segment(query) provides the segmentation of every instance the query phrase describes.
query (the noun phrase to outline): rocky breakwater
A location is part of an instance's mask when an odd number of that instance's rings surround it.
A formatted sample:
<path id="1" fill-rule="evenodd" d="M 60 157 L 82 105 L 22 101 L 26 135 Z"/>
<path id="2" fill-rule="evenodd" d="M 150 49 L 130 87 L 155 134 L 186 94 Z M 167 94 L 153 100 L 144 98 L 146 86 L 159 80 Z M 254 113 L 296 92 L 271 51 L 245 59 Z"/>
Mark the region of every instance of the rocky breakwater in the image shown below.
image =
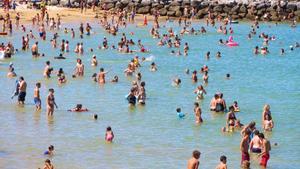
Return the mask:
<path id="1" fill-rule="evenodd" d="M 235 20 L 240 19 L 248 19 L 252 20 L 256 18 L 259 20 L 276 21 L 283 21 L 296 19 L 296 20 L 300 21 L 300 2 L 294 1 L 285 2 L 283 1 L 262 1 L 252 2 L 248 3 L 244 1 L 231 2 L 227 1 L 220 2 L 207 0 L 196 0 L 190 1 L 186 0 L 180 0 L 168 2 L 164 1 L 136 0 L 102 0 L 97 3 L 101 10 L 115 10 L 119 9 L 126 10 L 130 11 L 134 9 L 137 14 L 152 14 L 158 11 L 161 16 L 178 17 L 189 17 L 193 16 L 198 19 L 206 18 L 209 15 L 216 18 L 219 17 L 221 18 L 230 17 Z M 70 4 L 70 7 L 78 7 L 78 0 L 61 0 L 62 5 Z M 88 0 L 88 5 L 91 5 L 92 0 Z"/>

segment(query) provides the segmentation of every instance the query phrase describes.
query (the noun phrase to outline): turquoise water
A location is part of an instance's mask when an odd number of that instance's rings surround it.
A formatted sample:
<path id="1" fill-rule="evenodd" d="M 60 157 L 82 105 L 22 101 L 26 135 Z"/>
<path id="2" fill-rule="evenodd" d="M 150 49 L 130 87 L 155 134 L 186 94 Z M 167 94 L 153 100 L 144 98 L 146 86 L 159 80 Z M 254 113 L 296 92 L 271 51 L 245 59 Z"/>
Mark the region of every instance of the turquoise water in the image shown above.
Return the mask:
<path id="1" fill-rule="evenodd" d="M 239 145 L 241 137 L 239 133 L 223 134 L 219 129 L 225 125 L 225 115 L 215 114 L 209 111 L 209 103 L 215 92 L 222 91 L 227 104 L 231 104 L 234 100 L 238 100 L 241 110 L 236 116 L 245 124 L 253 120 L 257 121 L 259 130 L 263 105 L 267 103 L 271 105 L 272 114 L 275 121 L 275 128 L 273 132 L 267 135 L 271 142 L 280 144 L 272 149 L 268 168 L 277 169 L 287 168 L 293 169 L 300 165 L 299 123 L 300 79 L 299 73 L 300 63 L 300 48 L 289 52 L 288 47 L 300 39 L 299 27 L 292 30 L 288 25 L 262 24 L 258 32 L 264 32 L 276 36 L 276 41 L 271 41 L 269 47 L 271 54 L 264 56 L 253 56 L 252 49 L 257 45 L 261 46 L 262 40 L 256 37 L 251 40 L 247 40 L 247 35 L 250 30 L 250 24 L 243 23 L 238 25 L 233 25 L 235 41 L 240 42 L 240 47 L 230 48 L 218 45 L 219 38 L 227 40 L 228 36 L 217 34 L 214 28 L 209 27 L 206 35 L 193 36 L 189 35 L 184 36 L 182 42 L 188 42 L 190 47 L 188 57 L 169 55 L 171 49 L 156 46 L 157 40 L 149 36 L 149 29 L 139 28 L 131 25 L 121 30 L 118 36 L 114 37 L 107 34 L 94 23 L 93 27 L 95 32 L 94 36 L 71 40 L 70 35 L 65 35 L 61 30 L 58 45 L 62 38 L 70 40 L 70 50 L 73 51 L 76 42 L 84 42 L 85 52 L 84 56 L 78 56 L 73 52 L 66 55 L 67 60 L 54 60 L 52 56 L 57 56 L 60 51 L 52 49 L 49 41 L 53 34 L 48 32 L 47 41 L 39 43 L 40 52 L 46 54 L 45 58 L 32 59 L 30 52 L 19 52 L 10 60 L 1 61 L 0 70 L 0 134 L 0 168 L 9 169 L 42 167 L 44 159 L 48 158 L 42 155 L 50 144 L 55 145 L 55 154 L 51 159 L 56 168 L 92 169 L 107 168 L 143 168 L 147 169 L 162 168 L 185 168 L 187 161 L 194 149 L 199 149 L 202 153 L 200 161 L 200 168 L 214 168 L 219 162 L 219 157 L 224 154 L 228 157 L 228 168 L 238 168 L 240 161 Z M 146 90 L 148 98 L 144 107 L 129 108 L 127 102 L 124 97 L 129 91 L 132 78 L 123 76 L 123 71 L 134 54 L 121 54 L 116 51 L 108 50 L 95 50 L 105 35 L 109 40 L 109 44 L 118 42 L 122 32 L 132 32 L 136 35 L 126 35 L 134 40 L 141 39 L 143 44 L 152 51 L 147 54 L 137 53 L 141 57 L 154 56 L 158 68 L 158 72 L 149 72 L 150 62 L 144 62 L 140 70 L 143 76 L 142 80 L 146 81 Z M 191 81 L 191 75 L 186 75 L 184 71 L 187 67 L 191 70 L 198 70 L 205 64 L 209 66 L 209 83 L 205 88 L 208 93 L 200 104 L 202 108 L 204 123 L 199 126 L 194 124 L 193 105 L 195 98 L 193 91 L 201 81 L 194 85 Z M 26 103 L 25 107 L 16 106 L 16 100 L 9 99 L 14 88 L 15 79 L 6 78 L 8 65 L 10 61 L 14 62 L 16 73 L 23 76 L 28 84 Z M 68 82 L 64 85 L 58 85 L 56 76 L 46 81 L 43 77 L 44 62 L 50 60 L 55 70 L 63 66 L 67 76 Z M 91 75 L 98 71 L 101 66 L 106 69 L 113 68 L 107 76 L 109 80 L 115 75 L 119 75 L 120 82 L 116 84 L 108 83 L 102 86 L 92 82 Z M 47 118 L 45 110 L 45 99 L 48 88 L 54 88 L 57 103 L 59 108 L 54 112 L 54 118 Z M 34 84 L 38 81 L 42 82 L 41 94 L 43 103 L 42 112 L 34 112 L 33 93 Z M 86 68 L 85 77 L 78 79 L 72 79 L 71 75 L 76 63 L 77 56 L 81 58 Z M 14 32 L 13 37 L 0 37 L 3 42 L 12 41 L 16 48 L 20 49 L 22 32 Z M 104 143 L 105 128 L 111 125 L 116 137 L 113 144 Z M 92 111 L 84 113 L 73 113 L 65 111 L 80 102 Z M 178 75 L 182 80 L 182 85 L 178 88 L 171 86 L 171 79 Z M 182 120 L 178 119 L 175 111 L 176 107 L 181 107 L 183 112 L 188 113 L 187 117 Z M 101 65 L 96 68 L 90 67 L 90 59 L 95 53 Z M 251 164 L 253 168 L 258 168 L 258 160 L 253 159 Z M 207 51 L 211 51 L 211 59 L 207 61 L 204 57 Z M 283 56 L 279 55 L 280 48 L 285 48 L 287 53 Z M 222 53 L 222 59 L 216 59 L 215 55 L 218 50 Z M 223 79 L 228 72 L 232 75 L 231 81 Z M 99 115 L 98 121 L 94 121 L 92 117 L 95 112 Z M 67 27 L 74 27 L 77 32 L 79 26 L 74 24 L 65 25 Z M 205 23 L 197 23 L 195 27 L 199 29 Z M 87 52 L 87 48 L 94 48 L 94 53 Z M 180 28 L 175 24 L 175 30 L 179 33 Z M 167 32 L 164 27 L 159 32 Z M 35 41 L 31 39 L 30 46 Z"/>

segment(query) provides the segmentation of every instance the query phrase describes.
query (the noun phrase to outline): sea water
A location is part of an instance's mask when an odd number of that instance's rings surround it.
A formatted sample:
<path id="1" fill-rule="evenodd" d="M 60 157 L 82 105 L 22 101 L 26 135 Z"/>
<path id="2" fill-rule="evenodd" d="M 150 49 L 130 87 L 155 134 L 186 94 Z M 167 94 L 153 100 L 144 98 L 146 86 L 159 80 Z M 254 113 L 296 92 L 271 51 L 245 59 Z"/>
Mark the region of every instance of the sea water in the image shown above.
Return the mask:
<path id="1" fill-rule="evenodd" d="M 83 40 L 78 38 L 78 24 L 64 24 L 59 32 L 58 47 L 62 39 L 69 40 L 71 52 L 65 55 L 66 60 L 54 60 L 53 57 L 59 55 L 59 49 L 52 49 L 50 42 L 53 32 L 47 32 L 47 41 L 39 41 L 39 53 L 45 53 L 45 57 L 33 59 L 30 51 L 24 52 L 20 50 L 12 59 L 0 61 L 0 168 L 7 169 L 32 168 L 42 167 L 44 161 L 47 157 L 43 153 L 51 143 L 55 148 L 55 155 L 50 158 L 56 168 L 65 169 L 108 169 L 119 168 L 128 169 L 185 168 L 193 150 L 197 149 L 201 151 L 200 168 L 213 168 L 218 164 L 220 155 L 226 155 L 229 168 L 239 168 L 240 162 L 240 154 L 239 147 L 241 136 L 239 132 L 225 134 L 221 132 L 221 127 L 225 126 L 226 114 L 216 114 L 209 111 L 209 104 L 211 99 L 216 92 L 222 92 L 228 105 L 238 100 L 241 111 L 235 115 L 245 124 L 253 121 L 257 121 L 257 128 L 261 130 L 261 115 L 264 104 L 270 104 L 275 126 L 273 132 L 265 135 L 273 144 L 278 142 L 278 146 L 273 146 L 268 168 L 277 169 L 296 169 L 300 164 L 299 106 L 300 100 L 300 49 L 289 51 L 289 46 L 300 40 L 299 27 L 293 29 L 285 24 L 276 25 L 272 23 L 261 24 L 257 33 L 265 32 L 276 37 L 276 41 L 271 41 L 269 46 L 270 54 L 265 56 L 253 54 L 252 49 L 256 46 L 262 46 L 262 40 L 257 36 L 248 41 L 247 36 L 250 30 L 250 23 L 242 23 L 235 25 L 231 25 L 234 31 L 233 38 L 239 43 L 238 47 L 229 48 L 218 44 L 219 39 L 225 40 L 230 36 L 216 33 L 216 28 L 206 27 L 208 32 L 202 35 L 186 35 L 182 37 L 182 43 L 188 42 L 190 49 L 188 56 L 177 56 L 169 54 L 173 49 L 157 46 L 158 39 L 153 39 L 149 33 L 150 26 L 146 27 L 138 27 L 132 25 L 120 30 L 117 36 L 112 36 L 104 32 L 97 23 L 93 24 L 93 33 L 91 37 L 85 36 Z M 129 91 L 133 77 L 124 77 L 123 72 L 129 62 L 136 55 L 147 58 L 151 57 L 158 67 L 158 72 L 149 72 L 151 61 L 141 63 L 142 80 L 146 82 L 147 101 L 145 106 L 137 106 L 131 109 L 124 97 Z M 192 107 L 197 98 L 193 92 L 202 82 L 192 83 L 191 75 L 185 75 L 185 69 L 195 70 L 199 71 L 204 64 L 209 66 L 209 83 L 205 87 L 207 93 L 204 100 L 200 102 L 204 123 L 196 126 Z M 98 45 L 102 43 L 103 37 L 107 37 L 110 45 L 115 44 L 119 41 L 123 32 L 127 34 L 127 38 L 136 41 L 140 39 L 150 53 L 121 54 L 114 50 L 97 50 Z M 6 78 L 9 62 L 13 62 L 17 74 L 24 77 L 28 84 L 26 102 L 24 107 L 18 106 L 10 97 L 15 87 L 15 79 Z M 63 85 L 58 85 L 56 75 L 49 79 L 43 79 L 43 69 L 48 59 L 55 70 L 63 68 L 67 77 L 67 83 Z M 110 83 L 100 86 L 91 80 L 91 75 L 99 71 L 100 66 L 110 71 L 107 75 L 107 82 L 115 75 L 119 75 L 119 83 Z M 52 118 L 47 118 L 45 100 L 49 88 L 54 88 L 56 100 L 58 106 Z M 33 90 L 36 82 L 41 82 L 42 112 L 35 112 L 33 101 Z M 71 76 L 76 64 L 76 58 L 81 58 L 85 66 L 85 77 L 73 79 Z M 12 36 L 1 37 L 2 42 L 12 41 L 16 49 L 21 49 L 21 38 L 24 34 L 17 30 Z M 104 140 L 105 131 L 107 126 L 111 126 L 115 134 L 114 144 L 107 144 Z M 76 113 L 66 111 L 79 103 L 88 108 L 89 112 Z M 85 52 L 81 56 L 74 53 L 73 50 L 77 42 L 84 42 Z M 175 23 L 170 23 L 160 29 L 160 33 L 166 33 L 168 27 L 173 27 L 175 32 L 179 33 L 181 28 Z M 72 40 L 70 34 L 63 34 L 63 27 L 74 28 L 76 32 L 76 38 Z M 100 63 L 95 69 L 89 65 L 93 54 L 95 54 Z M 172 80 L 175 76 L 182 78 L 182 84 L 178 87 L 172 87 Z M 178 119 L 176 115 L 177 106 L 188 115 L 183 119 Z M 252 155 L 251 168 L 258 168 L 258 158 Z M 205 24 L 199 21 L 193 24 L 194 28 L 198 29 Z M 208 51 L 212 52 L 210 60 L 206 60 L 204 56 Z M 37 28 L 26 27 L 37 35 Z M 280 55 L 280 48 L 287 50 L 285 55 Z M 222 56 L 219 60 L 215 56 L 218 50 Z M 227 73 L 231 75 L 231 80 L 224 80 Z M 93 114 L 98 114 L 98 121 L 93 120 Z M 95 52 L 89 52 L 88 48 L 93 48 Z M 30 46 L 36 41 L 31 39 Z M 138 49 L 134 45 L 131 49 Z M 134 35 L 128 33 L 133 31 Z M 202 75 L 198 74 L 200 80 Z"/>

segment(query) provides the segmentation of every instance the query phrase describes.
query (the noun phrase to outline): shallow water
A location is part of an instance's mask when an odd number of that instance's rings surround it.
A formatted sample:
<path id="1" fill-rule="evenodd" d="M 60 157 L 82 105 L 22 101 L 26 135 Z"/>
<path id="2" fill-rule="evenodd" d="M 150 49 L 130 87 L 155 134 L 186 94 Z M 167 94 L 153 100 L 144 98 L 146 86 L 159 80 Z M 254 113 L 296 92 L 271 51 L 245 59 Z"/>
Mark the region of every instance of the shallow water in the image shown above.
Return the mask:
<path id="1" fill-rule="evenodd" d="M 262 24 L 258 32 L 267 32 L 277 37 L 276 41 L 270 42 L 269 48 L 272 53 L 266 56 L 253 56 L 252 49 L 257 45 L 261 46 L 262 40 L 256 37 L 251 40 L 247 40 L 246 36 L 250 29 L 250 24 L 242 23 L 238 25 L 232 25 L 234 29 L 234 39 L 241 44 L 237 48 L 229 48 L 218 45 L 218 40 L 228 38 L 228 36 L 217 34 L 213 28 L 208 28 L 207 35 L 189 36 L 184 36 L 182 42 L 189 42 L 190 48 L 188 57 L 170 55 L 170 49 L 156 46 L 157 40 L 150 37 L 148 30 L 131 25 L 120 31 L 125 32 L 133 31 L 135 35 L 127 35 L 135 41 L 140 39 L 151 52 L 147 54 L 137 54 L 141 57 L 154 56 L 158 68 L 157 72 L 149 72 L 150 61 L 143 63 L 140 70 L 146 83 L 147 103 L 144 107 L 129 108 L 124 97 L 129 91 L 132 78 L 125 77 L 121 74 L 134 54 L 120 54 L 115 51 L 107 50 L 96 50 L 92 53 L 86 51 L 89 47 L 95 49 L 105 36 L 109 38 L 109 43 L 116 43 L 120 39 L 121 33 L 116 37 L 107 34 L 94 24 L 95 35 L 81 39 L 71 40 L 70 35 L 65 35 L 61 30 L 58 42 L 63 38 L 70 40 L 71 52 L 77 42 L 83 42 L 86 50 L 84 56 L 78 56 L 72 52 L 66 55 L 67 60 L 54 60 L 53 56 L 58 56 L 59 49 L 53 50 L 50 45 L 49 40 L 53 33 L 48 33 L 47 41 L 39 43 L 40 52 L 46 54 L 45 58 L 32 59 L 30 52 L 19 52 L 10 60 L 1 61 L 0 70 L 0 132 L 0 168 L 6 169 L 29 168 L 37 168 L 42 166 L 46 157 L 42 155 L 50 144 L 55 145 L 55 156 L 51 158 L 56 168 L 90 169 L 109 168 L 185 168 L 187 160 L 194 149 L 198 149 L 202 152 L 200 168 L 213 168 L 218 164 L 220 155 L 226 154 L 229 168 L 238 168 L 240 161 L 239 144 L 241 136 L 238 132 L 230 134 L 222 134 L 219 129 L 225 125 L 225 115 L 215 114 L 209 111 L 209 103 L 215 92 L 222 91 L 228 104 L 238 100 L 241 110 L 236 116 L 245 124 L 254 120 L 260 125 L 261 114 L 263 105 L 267 103 L 271 105 L 272 114 L 275 121 L 275 130 L 270 134 L 266 134 L 272 143 L 279 143 L 278 147 L 273 147 L 269 164 L 269 168 L 276 169 L 288 168 L 293 169 L 300 165 L 299 122 L 300 118 L 298 114 L 300 95 L 300 78 L 299 74 L 300 62 L 300 49 L 296 49 L 292 52 L 288 50 L 288 46 L 293 44 L 300 39 L 299 27 L 292 29 L 287 25 Z M 209 83 L 206 87 L 207 94 L 201 104 L 203 113 L 204 123 L 199 126 L 194 124 L 193 105 L 195 98 L 193 91 L 197 85 L 191 82 L 191 76 L 184 73 L 185 68 L 198 70 L 205 64 L 209 66 Z M 28 84 L 25 108 L 16 105 L 16 100 L 9 99 L 14 88 L 15 79 L 6 79 L 8 63 L 14 62 L 16 73 L 23 76 Z M 46 60 L 50 60 L 54 70 L 63 67 L 69 80 L 66 85 L 59 86 L 54 76 L 49 80 L 44 79 L 42 73 Z M 116 84 L 107 83 L 104 87 L 91 81 L 91 75 L 98 71 L 100 67 L 113 70 L 108 74 L 108 80 L 117 74 L 121 81 Z M 54 88 L 57 103 L 59 107 L 55 112 L 53 118 L 47 118 L 45 111 L 45 99 L 48 88 Z M 33 98 L 33 92 L 34 84 L 38 81 L 42 82 L 41 94 L 43 103 L 43 109 L 40 113 L 34 111 Z M 85 77 L 80 79 L 72 79 L 71 75 L 76 63 L 77 56 L 81 58 L 86 67 Z M 104 143 L 105 128 L 111 125 L 116 137 L 113 144 Z M 17 49 L 21 48 L 21 32 L 14 32 L 14 36 L 6 38 L 1 37 L 1 41 L 12 41 Z M 72 113 L 65 111 L 80 102 L 92 111 L 85 113 Z M 96 68 L 89 67 L 92 54 L 96 54 L 101 65 Z M 178 120 L 175 111 L 176 107 L 181 107 L 183 112 L 188 113 L 186 119 Z M 178 88 L 171 86 L 171 79 L 177 75 L 182 79 L 182 85 Z M 211 58 L 208 62 L 204 58 L 206 51 L 211 51 Z M 285 48 L 287 53 L 283 56 L 279 55 L 280 48 Z M 222 59 L 216 59 L 215 55 L 218 50 L 222 53 Z M 226 73 L 231 73 L 232 80 L 224 80 Z M 251 164 L 254 168 L 258 168 L 258 162 L 254 159 Z M 92 117 L 95 112 L 99 115 L 98 121 L 94 121 Z M 71 24 L 63 26 L 72 27 L 78 29 L 78 25 Z M 204 23 L 198 23 L 194 26 L 199 29 Z M 176 24 L 176 32 L 180 31 Z M 30 46 L 35 41 L 31 39 Z M 198 74 L 199 79 L 203 75 Z M 163 28 L 160 32 L 167 30 Z"/>

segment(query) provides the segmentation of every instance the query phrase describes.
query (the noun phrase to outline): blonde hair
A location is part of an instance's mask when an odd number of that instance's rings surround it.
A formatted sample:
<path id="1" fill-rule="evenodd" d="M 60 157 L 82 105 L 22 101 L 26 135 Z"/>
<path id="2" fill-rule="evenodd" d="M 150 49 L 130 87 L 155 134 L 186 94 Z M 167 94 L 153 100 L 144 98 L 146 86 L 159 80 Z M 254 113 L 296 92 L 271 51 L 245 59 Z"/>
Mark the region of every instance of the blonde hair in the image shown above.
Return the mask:
<path id="1" fill-rule="evenodd" d="M 263 111 L 267 112 L 265 111 L 270 111 L 270 105 L 269 104 L 265 104 L 263 108 Z"/>

